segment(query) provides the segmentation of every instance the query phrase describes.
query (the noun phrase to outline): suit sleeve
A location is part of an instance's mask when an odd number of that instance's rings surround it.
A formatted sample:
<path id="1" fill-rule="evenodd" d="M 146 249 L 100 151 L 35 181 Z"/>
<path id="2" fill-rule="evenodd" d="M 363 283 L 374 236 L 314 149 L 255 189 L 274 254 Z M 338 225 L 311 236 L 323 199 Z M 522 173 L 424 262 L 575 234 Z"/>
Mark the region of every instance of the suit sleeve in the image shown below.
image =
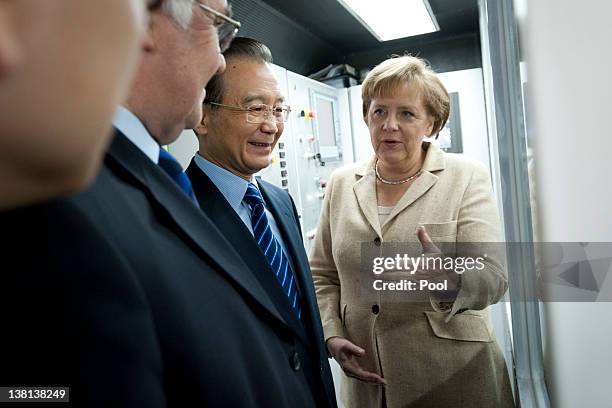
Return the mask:
<path id="1" fill-rule="evenodd" d="M 330 222 L 331 204 L 333 192 L 333 177 L 332 175 L 327 186 L 319 221 L 309 259 L 324 332 L 325 340 L 335 336 L 345 337 L 342 323 L 340 317 L 340 283 L 337 269 L 333 257 L 332 235 Z"/>
<path id="2" fill-rule="evenodd" d="M 95 270 L 89 272 L 86 280 L 81 278 L 79 288 L 81 295 L 76 303 L 81 309 L 81 313 L 76 319 L 81 327 L 78 337 L 80 341 L 79 363 L 78 367 L 84 405 L 94 407 L 133 407 L 142 406 L 162 408 L 166 406 L 162 373 L 162 359 L 150 307 L 145 294 L 128 262 L 110 245 L 106 248 L 107 254 L 103 256 L 101 247 Z M 81 273 L 87 272 L 83 267 Z"/>
<path id="3" fill-rule="evenodd" d="M 492 304 L 497 303 L 504 295 L 508 287 L 507 276 L 505 270 L 505 248 L 502 242 L 500 219 L 492 193 L 491 185 L 487 170 L 479 163 L 475 163 L 470 181 L 464 194 L 458 214 L 456 247 L 458 256 L 473 257 L 483 257 L 483 269 L 472 268 L 461 275 L 459 289 L 456 295 L 456 299 L 450 304 L 439 303 L 432 299 L 432 305 L 435 310 L 448 313 L 447 321 L 455 314 L 467 309 L 481 310 Z"/>
<path id="4" fill-rule="evenodd" d="M 67 406 L 108 407 L 132 407 L 145 406 L 155 408 L 165 406 L 161 374 L 161 359 L 147 301 L 131 270 L 113 245 L 74 208 L 61 204 L 49 205 L 12 215 L 10 228 L 13 237 L 4 261 L 9 261 L 11 274 L 0 288 L 0 320 L 10 328 L 4 335 L 6 346 L 0 353 L 2 360 L 0 379 L 4 386 L 69 386 L 70 402 Z"/>

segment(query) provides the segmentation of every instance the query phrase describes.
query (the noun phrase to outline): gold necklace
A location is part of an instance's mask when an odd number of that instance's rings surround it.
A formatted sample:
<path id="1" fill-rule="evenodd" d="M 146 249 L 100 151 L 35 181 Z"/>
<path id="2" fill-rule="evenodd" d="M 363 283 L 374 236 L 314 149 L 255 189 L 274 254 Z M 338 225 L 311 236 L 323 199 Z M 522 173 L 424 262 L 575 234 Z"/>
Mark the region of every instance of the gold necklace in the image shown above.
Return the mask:
<path id="1" fill-rule="evenodd" d="M 375 172 L 377 179 L 381 181 L 382 183 L 390 185 L 396 185 L 405 183 L 412 180 L 416 178 L 422 174 L 422 169 L 420 169 L 413 175 L 405 179 L 401 180 L 388 180 L 383 178 L 380 174 L 378 170 L 378 159 L 375 164 Z"/>

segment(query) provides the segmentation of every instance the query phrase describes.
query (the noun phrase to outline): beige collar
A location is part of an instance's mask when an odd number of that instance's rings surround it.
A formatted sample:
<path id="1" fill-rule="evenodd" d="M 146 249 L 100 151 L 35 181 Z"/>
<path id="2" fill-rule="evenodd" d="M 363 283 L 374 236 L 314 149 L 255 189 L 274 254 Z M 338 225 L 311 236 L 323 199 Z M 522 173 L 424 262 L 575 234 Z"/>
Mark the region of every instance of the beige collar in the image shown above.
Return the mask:
<path id="1" fill-rule="evenodd" d="M 385 222 L 384 226 L 388 225 L 397 215 L 425 194 L 438 180 L 438 176 L 432 172 L 445 169 L 445 163 L 444 152 L 431 143 L 425 142 L 428 144 L 427 153 L 423 165 L 423 174 L 413 182 L 411 186 L 396 205 Z M 376 179 L 374 167 L 376 159 L 376 155 L 373 158 L 356 170 L 357 179 L 353 187 L 359 206 L 365 217 L 376 233 L 382 238 L 383 234 L 383 226 L 380 225 L 376 196 Z"/>

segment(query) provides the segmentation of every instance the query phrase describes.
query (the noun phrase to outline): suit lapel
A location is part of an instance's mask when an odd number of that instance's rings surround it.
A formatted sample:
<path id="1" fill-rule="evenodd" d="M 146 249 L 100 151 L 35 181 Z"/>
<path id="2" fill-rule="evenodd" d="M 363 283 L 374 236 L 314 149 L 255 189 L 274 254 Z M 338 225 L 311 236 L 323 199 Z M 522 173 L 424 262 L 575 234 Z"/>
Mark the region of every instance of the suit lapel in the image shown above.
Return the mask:
<path id="1" fill-rule="evenodd" d="M 257 245 L 250 232 L 219 190 L 205 173 L 192 161 L 186 172 L 191 181 L 202 211 L 210 217 L 236 251 L 249 266 L 252 276 L 256 277 L 285 324 L 289 327 L 307 343 L 307 338 L 305 330 L 290 305 L 287 297 L 278 282 L 267 260 Z"/>
<path id="2" fill-rule="evenodd" d="M 276 220 L 282 235 L 286 248 L 294 264 L 294 271 L 299 282 L 301 291 L 303 295 L 303 302 L 302 306 L 307 310 L 307 314 L 303 315 L 303 319 L 308 316 L 310 326 L 315 337 L 315 343 L 320 346 L 324 343 L 318 308 L 314 286 L 308 260 L 301 236 L 301 232 L 294 214 L 293 207 L 289 196 L 282 197 L 279 190 L 271 187 L 265 181 L 259 183 L 260 189 L 265 200 Z"/>
<path id="3" fill-rule="evenodd" d="M 276 223 L 282 235 L 283 240 L 286 246 L 285 250 L 288 251 L 295 272 L 303 270 L 304 262 L 308 263 L 304 255 L 304 251 L 299 251 L 303 246 L 301 239 L 301 233 L 293 221 L 292 208 L 289 207 L 287 202 L 279 197 L 277 191 L 269 187 L 265 181 L 259 181 L 260 190 L 268 208 L 277 222 Z"/>
<path id="4" fill-rule="evenodd" d="M 303 294 L 309 285 L 304 284 L 312 277 L 305 276 L 309 268 L 308 260 L 306 255 L 301 237 L 301 232 L 294 220 L 293 209 L 290 205 L 290 201 L 288 197 L 285 199 L 279 197 L 279 192 L 263 181 L 259 183 L 260 190 L 268 208 L 273 215 L 282 236 L 283 241 L 294 271 L 298 280 L 298 285 Z"/>
<path id="5" fill-rule="evenodd" d="M 421 197 L 437 182 L 438 176 L 433 173 L 445 169 L 445 164 L 444 157 L 441 150 L 431 143 L 425 142 L 424 147 L 428 150 L 422 167 L 423 173 L 417 178 L 398 202 L 393 209 L 384 224 L 388 225 L 395 217 Z M 379 236 L 382 236 L 382 227 L 379 221 L 377 204 L 376 185 L 376 178 L 374 167 L 376 158 L 374 157 L 355 172 L 359 180 L 352 186 L 360 208 L 366 219 Z"/>
<path id="6" fill-rule="evenodd" d="M 422 167 L 423 173 L 415 180 L 390 213 L 385 223 L 387 225 L 399 214 L 421 197 L 438 181 L 439 177 L 433 173 L 444 169 L 445 165 L 443 154 L 435 145 L 427 142 L 427 153 Z"/>
<path id="7" fill-rule="evenodd" d="M 374 170 L 373 168 L 375 159 L 372 159 L 360 169 L 357 171 L 357 177 L 361 176 L 357 182 L 352 186 L 359 206 L 364 216 L 367 221 L 378 235 L 378 236 L 382 236 L 378 214 L 376 188 L 376 180 Z"/>
<path id="8" fill-rule="evenodd" d="M 225 274 L 268 311 L 278 319 L 283 321 L 276 309 L 257 280 L 250 273 L 243 273 L 249 268 L 232 248 L 211 220 L 200 211 L 173 181 L 122 134 L 118 131 L 108 151 L 107 163 L 110 167 L 129 174 L 143 190 L 149 194 L 153 202 L 163 209 L 182 232 L 188 236 L 195 245 L 207 258 L 211 258 Z"/>
<path id="9" fill-rule="evenodd" d="M 438 177 L 431 173 L 424 171 L 413 183 L 408 189 L 395 206 L 389 215 L 385 223 L 387 225 L 399 214 L 405 209 L 426 193 L 437 181 Z"/>

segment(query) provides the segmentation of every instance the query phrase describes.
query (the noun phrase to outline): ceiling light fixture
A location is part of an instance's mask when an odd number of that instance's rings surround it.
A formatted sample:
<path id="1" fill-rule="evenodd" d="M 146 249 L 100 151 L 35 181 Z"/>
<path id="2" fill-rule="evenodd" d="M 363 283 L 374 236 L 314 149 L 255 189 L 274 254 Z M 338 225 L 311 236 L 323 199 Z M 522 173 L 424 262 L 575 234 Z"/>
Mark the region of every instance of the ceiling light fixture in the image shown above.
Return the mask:
<path id="1" fill-rule="evenodd" d="M 386 41 L 439 31 L 439 26 L 427 0 L 337 0 L 380 41 Z"/>

